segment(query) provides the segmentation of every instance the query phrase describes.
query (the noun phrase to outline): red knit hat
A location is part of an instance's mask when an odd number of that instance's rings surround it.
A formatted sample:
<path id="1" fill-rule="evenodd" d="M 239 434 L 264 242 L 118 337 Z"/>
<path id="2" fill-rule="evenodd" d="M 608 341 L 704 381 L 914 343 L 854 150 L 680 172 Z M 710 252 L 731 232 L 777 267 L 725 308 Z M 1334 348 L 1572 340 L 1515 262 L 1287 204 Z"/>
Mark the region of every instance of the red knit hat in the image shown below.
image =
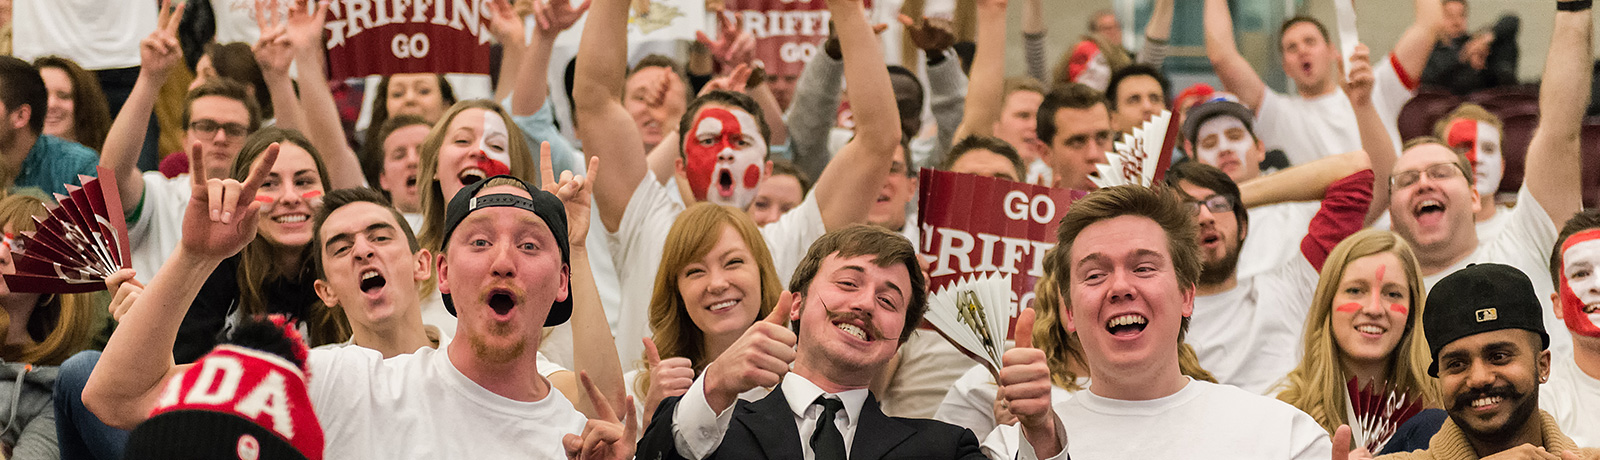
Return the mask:
<path id="1" fill-rule="evenodd" d="M 276 354 L 236 345 L 219 345 L 182 374 L 169 380 L 149 418 L 130 434 L 124 455 L 125 459 L 237 459 L 242 460 L 297 459 L 322 460 L 324 447 L 324 435 L 307 394 L 306 373 L 292 361 Z"/>

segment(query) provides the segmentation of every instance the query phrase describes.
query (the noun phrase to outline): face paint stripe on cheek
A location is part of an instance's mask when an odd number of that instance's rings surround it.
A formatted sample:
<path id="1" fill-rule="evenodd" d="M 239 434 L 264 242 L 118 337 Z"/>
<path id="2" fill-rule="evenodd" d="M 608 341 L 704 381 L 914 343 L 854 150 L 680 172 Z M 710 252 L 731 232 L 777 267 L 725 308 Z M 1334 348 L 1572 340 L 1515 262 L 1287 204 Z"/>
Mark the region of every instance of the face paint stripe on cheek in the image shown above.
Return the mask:
<path id="1" fill-rule="evenodd" d="M 1600 337 L 1600 326 L 1585 312 L 1587 304 L 1572 286 L 1569 278 L 1566 274 L 1569 257 L 1577 261 L 1593 263 L 1600 259 L 1593 247 L 1600 238 L 1600 229 L 1590 229 L 1573 234 L 1562 245 L 1561 251 L 1563 268 L 1560 283 L 1560 297 L 1563 320 L 1572 332 L 1590 337 Z M 1581 245 L 1590 250 L 1573 251 L 1574 248 Z M 1591 272 L 1590 277 L 1600 276 Z M 1591 279 L 1589 283 L 1596 282 Z M 1595 268 L 1591 266 L 1591 271 Z"/>
<path id="2" fill-rule="evenodd" d="M 1456 148 L 1466 147 L 1465 155 L 1470 162 L 1476 163 L 1478 155 L 1478 121 L 1470 119 L 1462 118 L 1451 122 L 1446 141 L 1449 147 Z"/>
<path id="3" fill-rule="evenodd" d="M 743 180 L 745 188 L 756 188 L 759 184 L 761 176 L 761 171 L 760 167 L 753 165 L 746 167 Z"/>
<path id="4" fill-rule="evenodd" d="M 1350 302 L 1337 306 L 1335 309 L 1335 311 L 1343 313 L 1353 313 L 1359 311 L 1363 307 L 1361 304 L 1354 302 Z"/>

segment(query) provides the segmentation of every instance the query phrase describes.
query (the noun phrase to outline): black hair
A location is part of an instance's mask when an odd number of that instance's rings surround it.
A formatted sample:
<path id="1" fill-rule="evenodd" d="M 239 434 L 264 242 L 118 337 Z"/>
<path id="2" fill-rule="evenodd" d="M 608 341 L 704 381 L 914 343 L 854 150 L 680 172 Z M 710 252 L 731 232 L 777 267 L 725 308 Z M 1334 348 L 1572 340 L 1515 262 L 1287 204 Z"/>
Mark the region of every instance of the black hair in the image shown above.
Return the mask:
<path id="1" fill-rule="evenodd" d="M 1038 138 L 1048 144 L 1053 144 L 1058 128 L 1055 124 L 1055 118 L 1056 112 L 1063 108 L 1077 110 L 1089 109 L 1097 105 L 1102 105 L 1106 104 L 1105 96 L 1100 92 L 1086 85 L 1079 83 L 1065 83 L 1055 87 L 1045 94 L 1038 111 L 1036 118 L 1036 128 Z"/>
<path id="2" fill-rule="evenodd" d="M 961 140 L 953 146 L 945 157 L 939 169 L 948 171 L 962 157 L 971 152 L 980 150 L 992 152 L 1003 157 L 1013 166 L 1018 181 L 1026 181 L 1026 166 L 1015 148 L 1007 142 L 996 137 L 976 135 L 972 135 Z"/>
<path id="3" fill-rule="evenodd" d="M 1144 64 L 1131 64 L 1115 71 L 1110 78 L 1105 95 L 1109 108 L 1113 110 L 1117 109 L 1120 85 L 1127 78 L 1140 75 L 1151 77 L 1157 81 L 1161 89 L 1164 107 L 1170 107 L 1171 84 L 1169 80 L 1164 76 L 1160 70 L 1152 66 Z"/>
<path id="4" fill-rule="evenodd" d="M 1240 228 L 1248 227 L 1248 212 L 1243 205 L 1239 187 L 1225 172 L 1213 166 L 1190 159 L 1186 159 L 1175 164 L 1166 172 L 1164 180 L 1167 185 L 1176 190 L 1181 191 L 1180 182 L 1187 182 L 1209 190 L 1228 199 L 1233 206 L 1237 222 Z"/>
<path id="5" fill-rule="evenodd" d="M 0 102 L 4 103 L 6 113 L 14 111 L 25 105 L 31 108 L 29 127 L 35 135 L 41 134 L 47 112 L 48 93 L 42 78 L 38 71 L 32 64 L 12 56 L 0 56 Z"/>
<path id="6" fill-rule="evenodd" d="M 700 96 L 690 102 L 680 119 L 678 130 L 681 142 L 686 142 L 692 137 L 689 131 L 692 127 L 696 115 L 700 108 L 708 104 L 718 104 L 740 109 L 750 114 L 755 120 L 758 126 L 760 134 L 764 142 L 770 139 L 770 130 L 764 117 L 764 113 L 754 99 L 743 93 L 720 90 L 716 90 Z M 680 156 L 684 154 L 680 149 Z"/>

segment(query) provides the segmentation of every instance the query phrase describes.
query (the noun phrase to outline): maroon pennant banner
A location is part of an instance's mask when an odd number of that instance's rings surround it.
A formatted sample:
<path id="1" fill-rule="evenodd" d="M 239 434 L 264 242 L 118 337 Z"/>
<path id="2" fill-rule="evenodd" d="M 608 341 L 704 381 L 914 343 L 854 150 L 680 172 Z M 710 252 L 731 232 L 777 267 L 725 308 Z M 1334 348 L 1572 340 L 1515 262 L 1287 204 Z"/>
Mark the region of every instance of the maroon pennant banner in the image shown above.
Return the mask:
<path id="1" fill-rule="evenodd" d="M 488 74 L 490 67 L 490 11 L 486 4 L 489 0 L 332 0 L 325 28 L 330 34 L 326 41 L 331 78 L 338 79 L 405 73 L 455 73 Z"/>
<path id="2" fill-rule="evenodd" d="M 918 221 L 921 241 L 916 242 L 921 252 L 931 259 L 929 292 L 939 292 L 962 278 L 984 273 L 1009 275 L 1018 300 L 1018 309 L 1032 307 L 1035 283 L 1042 275 L 1044 255 L 1056 245 L 1056 230 L 1069 205 L 1087 192 L 1052 188 L 974 175 L 927 169 L 920 170 L 919 208 Z"/>

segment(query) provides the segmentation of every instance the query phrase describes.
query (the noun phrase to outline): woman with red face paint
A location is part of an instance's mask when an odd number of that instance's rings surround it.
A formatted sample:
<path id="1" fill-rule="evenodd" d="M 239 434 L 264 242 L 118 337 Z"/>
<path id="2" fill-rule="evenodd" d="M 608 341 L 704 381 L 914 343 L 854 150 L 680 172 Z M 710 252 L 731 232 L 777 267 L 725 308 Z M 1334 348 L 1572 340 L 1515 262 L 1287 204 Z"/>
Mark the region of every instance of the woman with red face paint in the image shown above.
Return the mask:
<path id="1" fill-rule="evenodd" d="M 1431 357 L 1420 328 L 1424 290 L 1419 266 L 1409 245 L 1392 232 L 1368 229 L 1354 234 L 1333 248 L 1323 267 L 1308 316 L 1301 363 L 1284 379 L 1278 398 L 1306 412 L 1331 434 L 1354 418 L 1347 383 L 1353 379 L 1362 387 L 1369 385 L 1404 393 L 1427 409 L 1439 407 L 1438 387 L 1426 373 Z"/>

